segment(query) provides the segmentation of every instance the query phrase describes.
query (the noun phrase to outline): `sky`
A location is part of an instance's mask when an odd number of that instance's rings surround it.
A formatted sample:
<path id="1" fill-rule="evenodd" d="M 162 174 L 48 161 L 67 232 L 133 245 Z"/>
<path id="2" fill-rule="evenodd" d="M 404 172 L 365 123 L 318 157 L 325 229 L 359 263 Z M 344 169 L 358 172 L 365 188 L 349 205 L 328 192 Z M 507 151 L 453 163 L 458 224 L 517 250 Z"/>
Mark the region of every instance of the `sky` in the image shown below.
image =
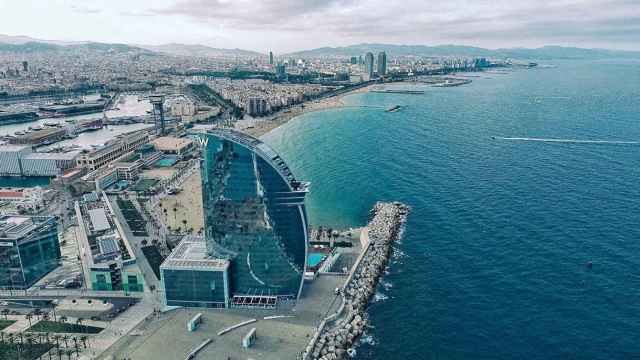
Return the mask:
<path id="1" fill-rule="evenodd" d="M 91 41 L 155 45 L 169 43 L 199 44 L 223 48 L 239 48 L 263 52 L 272 51 L 282 53 L 327 46 L 342 46 L 361 43 L 382 43 L 424 45 L 458 44 L 490 48 L 513 47 L 535 47 L 550 45 L 640 50 L 640 0 L 508 0 L 223 0 L 0 0 L 0 34 L 29 36 L 42 39 L 72 41 Z"/>

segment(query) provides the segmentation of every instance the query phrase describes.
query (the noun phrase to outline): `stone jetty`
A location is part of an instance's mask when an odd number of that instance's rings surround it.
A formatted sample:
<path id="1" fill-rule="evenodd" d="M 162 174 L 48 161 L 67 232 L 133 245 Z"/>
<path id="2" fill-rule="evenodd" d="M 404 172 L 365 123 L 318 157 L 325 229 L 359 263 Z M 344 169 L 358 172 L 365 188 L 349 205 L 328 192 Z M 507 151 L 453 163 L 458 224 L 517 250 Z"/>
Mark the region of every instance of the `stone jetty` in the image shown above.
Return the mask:
<path id="1" fill-rule="evenodd" d="M 327 360 L 343 359 L 355 351 L 351 348 L 357 339 L 364 331 L 367 324 L 366 307 L 370 298 L 374 294 L 379 279 L 384 272 L 391 252 L 391 246 L 399 237 L 400 230 L 409 212 L 409 206 L 396 202 L 390 203 L 378 202 L 372 210 L 372 218 L 368 225 L 369 242 L 358 259 L 344 285 L 341 290 L 341 294 L 343 303 L 338 312 L 323 320 L 318 331 L 305 350 L 302 359 Z"/>

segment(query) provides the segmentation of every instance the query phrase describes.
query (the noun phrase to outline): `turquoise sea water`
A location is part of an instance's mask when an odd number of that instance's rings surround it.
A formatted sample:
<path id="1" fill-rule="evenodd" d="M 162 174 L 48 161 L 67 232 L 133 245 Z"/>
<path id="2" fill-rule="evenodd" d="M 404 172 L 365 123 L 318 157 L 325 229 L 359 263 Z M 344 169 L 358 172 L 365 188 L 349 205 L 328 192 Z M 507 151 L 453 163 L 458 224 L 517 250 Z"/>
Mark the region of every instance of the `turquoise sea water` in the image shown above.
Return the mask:
<path id="1" fill-rule="evenodd" d="M 365 224 L 370 207 L 378 200 L 400 200 L 414 208 L 391 265 L 379 289 L 381 301 L 372 301 L 369 310 L 373 327 L 358 351 L 358 359 L 640 359 L 640 145 L 504 140 L 500 137 L 583 140 L 640 141 L 640 62 L 627 61 L 555 62 L 556 67 L 516 71 L 506 74 L 483 74 L 469 85 L 455 88 L 428 88 L 425 95 L 356 94 L 345 98 L 349 106 L 404 106 L 400 112 L 390 114 L 374 108 L 348 108 L 312 113 L 299 117 L 264 137 L 288 162 L 297 177 L 313 182 L 307 204 L 312 224 L 343 228 Z"/>

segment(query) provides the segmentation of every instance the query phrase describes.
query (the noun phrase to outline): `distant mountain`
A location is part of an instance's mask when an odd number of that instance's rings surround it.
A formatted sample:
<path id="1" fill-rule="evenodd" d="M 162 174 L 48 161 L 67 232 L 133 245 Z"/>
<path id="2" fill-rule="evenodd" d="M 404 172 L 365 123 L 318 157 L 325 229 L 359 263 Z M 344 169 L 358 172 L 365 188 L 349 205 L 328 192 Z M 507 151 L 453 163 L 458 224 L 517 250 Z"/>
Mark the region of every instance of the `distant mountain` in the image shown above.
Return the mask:
<path id="1" fill-rule="evenodd" d="M 68 42 L 52 40 L 44 40 L 23 36 L 9 36 L 0 34 L 0 52 L 32 53 L 35 52 L 59 52 L 74 51 L 113 52 L 123 53 L 127 52 L 150 53 L 150 51 L 134 46 L 123 44 L 113 44 L 93 42 Z"/>
<path id="2" fill-rule="evenodd" d="M 54 40 L 46 40 L 34 38 L 26 36 L 13 36 L 0 34 L 0 43 L 7 44 L 20 45 L 28 43 L 40 43 L 58 45 L 74 45 L 88 43 L 86 42 L 70 42 Z"/>
<path id="3" fill-rule="evenodd" d="M 217 48 L 201 45 L 194 45 L 170 43 L 172 44 L 156 45 L 158 46 L 150 45 L 140 45 L 140 47 L 151 51 L 180 56 L 201 57 L 260 57 L 266 55 L 257 52 L 239 49 L 227 49 Z"/>
<path id="4" fill-rule="evenodd" d="M 413 45 L 373 44 L 359 44 L 343 47 L 326 47 L 290 53 L 284 56 L 313 58 L 326 57 L 346 57 L 363 55 L 367 52 L 377 53 L 384 50 L 389 56 L 420 56 L 429 57 L 458 56 L 526 59 L 591 59 L 614 58 L 640 58 L 640 52 L 598 49 L 587 49 L 571 47 L 549 46 L 532 49 L 522 48 L 500 49 L 494 50 L 476 47 L 455 45 L 443 45 L 435 46 Z"/>

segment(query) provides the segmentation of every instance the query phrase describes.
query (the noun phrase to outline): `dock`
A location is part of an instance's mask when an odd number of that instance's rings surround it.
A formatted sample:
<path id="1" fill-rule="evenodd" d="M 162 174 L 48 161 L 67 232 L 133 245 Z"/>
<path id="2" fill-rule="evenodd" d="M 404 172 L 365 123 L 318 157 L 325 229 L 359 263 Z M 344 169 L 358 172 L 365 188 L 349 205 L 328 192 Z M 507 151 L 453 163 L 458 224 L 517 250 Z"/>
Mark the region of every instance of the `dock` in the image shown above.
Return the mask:
<path id="1" fill-rule="evenodd" d="M 375 93 L 396 94 L 407 94 L 416 95 L 423 94 L 426 92 L 422 90 L 418 90 L 388 89 L 381 89 L 377 90 L 373 89 L 375 90 L 370 90 L 370 92 Z"/>

